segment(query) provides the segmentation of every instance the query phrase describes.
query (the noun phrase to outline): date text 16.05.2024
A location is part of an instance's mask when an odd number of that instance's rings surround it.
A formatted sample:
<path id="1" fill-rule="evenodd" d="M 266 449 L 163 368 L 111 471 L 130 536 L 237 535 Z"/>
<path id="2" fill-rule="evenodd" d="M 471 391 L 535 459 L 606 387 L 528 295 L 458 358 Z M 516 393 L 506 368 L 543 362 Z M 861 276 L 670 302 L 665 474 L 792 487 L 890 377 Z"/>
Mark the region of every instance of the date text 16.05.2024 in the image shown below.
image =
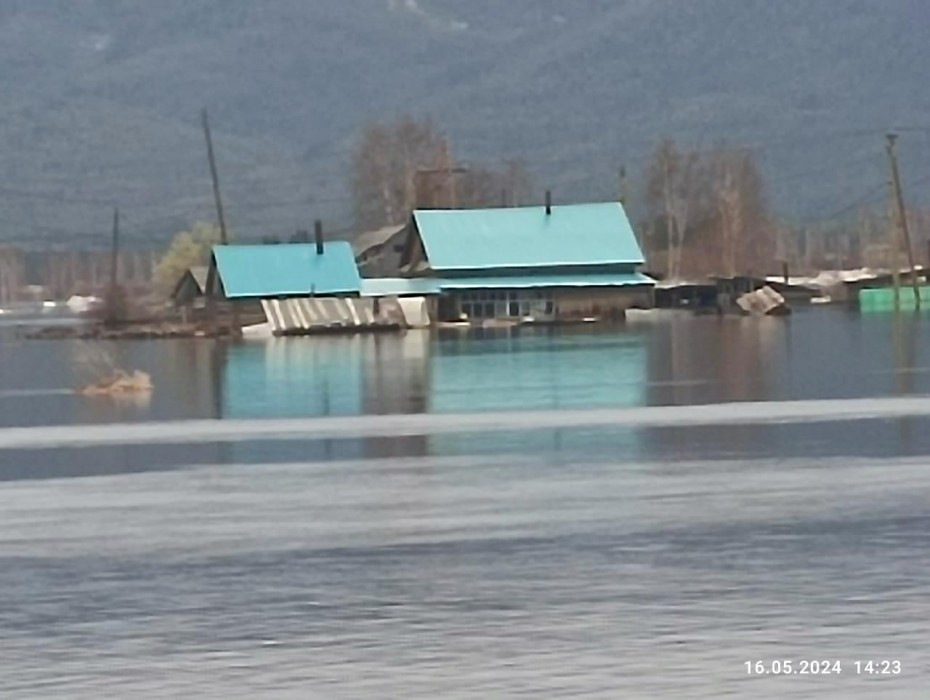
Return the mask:
<path id="1" fill-rule="evenodd" d="M 804 659 L 797 660 L 789 659 L 773 659 L 771 660 L 756 660 L 744 662 L 747 674 L 756 676 L 771 675 L 836 675 L 850 671 L 858 675 L 899 675 L 901 671 L 901 661 L 892 659 L 858 660 L 845 664 L 839 660 L 833 659 L 810 660 Z"/>

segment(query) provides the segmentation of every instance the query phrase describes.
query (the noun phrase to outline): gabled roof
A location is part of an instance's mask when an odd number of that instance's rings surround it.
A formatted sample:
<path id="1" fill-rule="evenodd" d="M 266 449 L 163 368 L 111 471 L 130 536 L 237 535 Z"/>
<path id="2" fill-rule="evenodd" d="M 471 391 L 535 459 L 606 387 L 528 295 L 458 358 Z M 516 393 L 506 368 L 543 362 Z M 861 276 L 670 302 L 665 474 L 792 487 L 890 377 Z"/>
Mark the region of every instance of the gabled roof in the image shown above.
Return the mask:
<path id="1" fill-rule="evenodd" d="M 208 275 L 208 266 L 194 266 L 185 271 L 178 280 L 171 295 L 172 297 L 177 298 L 184 291 L 186 296 L 194 297 L 206 294 Z"/>
<path id="2" fill-rule="evenodd" d="M 205 265 L 192 267 L 188 271 L 188 272 L 195 283 L 200 294 L 204 294 L 206 290 L 208 274 L 208 267 Z"/>
<path id="3" fill-rule="evenodd" d="M 372 248 L 382 246 L 405 229 L 407 225 L 392 225 L 375 230 L 362 233 L 356 236 L 352 243 L 353 250 L 357 256 L 361 255 Z"/>
<path id="4" fill-rule="evenodd" d="M 361 282 L 350 243 L 343 241 L 325 242 L 323 254 L 317 255 L 315 244 L 233 245 L 221 245 L 213 247 L 213 256 L 227 298 L 267 298 L 315 294 L 319 295 L 354 294 L 360 292 Z"/>
<path id="5" fill-rule="evenodd" d="M 521 268 L 581 266 L 619 264 L 643 264 L 644 258 L 623 208 L 618 202 L 554 206 L 548 216 L 544 207 L 534 207 L 464 210 L 416 210 L 413 216 L 432 270 L 473 270 L 495 268 Z"/>

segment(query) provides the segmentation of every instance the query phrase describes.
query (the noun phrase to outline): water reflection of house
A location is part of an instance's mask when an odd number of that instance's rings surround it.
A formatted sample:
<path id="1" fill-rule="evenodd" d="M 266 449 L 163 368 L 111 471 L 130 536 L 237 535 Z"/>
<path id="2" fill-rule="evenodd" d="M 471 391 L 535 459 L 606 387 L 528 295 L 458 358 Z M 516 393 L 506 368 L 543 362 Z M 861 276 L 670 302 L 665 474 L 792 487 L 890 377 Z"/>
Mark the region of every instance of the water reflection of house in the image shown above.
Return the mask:
<path id="1" fill-rule="evenodd" d="M 366 414 L 418 414 L 427 412 L 431 390 L 429 369 L 431 360 L 431 336 L 428 331 L 415 330 L 399 335 L 374 334 L 366 337 L 361 346 L 364 383 L 363 390 L 363 407 Z M 420 456 L 428 454 L 428 437 L 421 435 L 407 435 L 388 438 L 369 438 L 365 440 L 365 454 L 371 457 L 406 456 Z"/>
<path id="2" fill-rule="evenodd" d="M 379 334 L 323 337 L 314 340 L 281 338 L 259 343 L 244 343 L 229 347 L 223 380 L 223 417 L 228 418 L 286 418 L 424 412 L 428 395 L 429 337 L 426 333 L 411 332 L 403 335 L 383 335 Z M 236 448 L 271 459 L 293 458 L 297 460 L 344 459 L 396 455 L 421 455 L 426 453 L 426 439 L 420 435 L 400 439 L 368 438 L 317 441 L 309 444 L 289 445 L 256 444 Z"/>
<path id="3" fill-rule="evenodd" d="M 229 348 L 223 381 L 223 418 L 285 418 L 357 415 L 363 412 L 363 381 L 360 345 L 363 336 L 333 336 L 312 343 L 299 339 L 274 339 L 259 343 L 240 343 Z M 260 441 L 236 445 L 239 458 L 250 461 L 270 460 L 311 461 L 329 459 L 355 459 L 364 456 L 362 442 L 357 440 L 323 440 L 310 443 L 264 443 Z"/>
<path id="4" fill-rule="evenodd" d="M 416 210 L 407 229 L 401 264 L 401 276 L 433 282 L 433 317 L 439 320 L 533 319 L 537 321 L 619 317 L 631 306 L 650 304 L 653 281 L 638 271 L 644 259 L 622 205 L 615 203 L 471 210 Z"/>
<path id="5" fill-rule="evenodd" d="M 502 411 L 526 411 L 604 408 L 629 408 L 647 404 L 647 366 L 646 335 L 639 332 L 599 333 L 588 328 L 582 330 L 537 328 L 514 331 L 497 330 L 475 331 L 485 335 L 481 339 L 455 334 L 441 338 L 433 347 L 430 364 L 430 386 L 429 411 L 433 413 L 480 413 Z M 637 452 L 638 431 L 623 428 L 614 430 L 495 433 L 481 435 L 453 434 L 431 436 L 430 442 L 432 454 L 519 453 L 538 451 L 574 451 L 613 455 L 615 449 L 622 449 L 627 457 Z M 532 425 L 532 414 L 527 414 L 528 425 Z"/>

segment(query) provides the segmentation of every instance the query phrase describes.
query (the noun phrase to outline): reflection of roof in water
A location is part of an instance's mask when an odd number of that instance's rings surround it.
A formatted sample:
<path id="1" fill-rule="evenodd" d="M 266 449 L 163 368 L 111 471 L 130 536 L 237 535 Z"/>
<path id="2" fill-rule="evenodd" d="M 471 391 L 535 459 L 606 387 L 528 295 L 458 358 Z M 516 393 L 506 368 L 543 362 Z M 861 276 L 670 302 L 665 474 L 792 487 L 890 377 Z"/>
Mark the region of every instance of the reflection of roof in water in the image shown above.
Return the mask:
<path id="1" fill-rule="evenodd" d="M 645 403 L 647 363 L 642 336 L 551 335 L 535 334 L 464 340 L 443 339 L 434 348 L 431 366 L 431 410 L 437 412 L 465 412 L 524 409 L 528 410 L 639 405 Z"/>

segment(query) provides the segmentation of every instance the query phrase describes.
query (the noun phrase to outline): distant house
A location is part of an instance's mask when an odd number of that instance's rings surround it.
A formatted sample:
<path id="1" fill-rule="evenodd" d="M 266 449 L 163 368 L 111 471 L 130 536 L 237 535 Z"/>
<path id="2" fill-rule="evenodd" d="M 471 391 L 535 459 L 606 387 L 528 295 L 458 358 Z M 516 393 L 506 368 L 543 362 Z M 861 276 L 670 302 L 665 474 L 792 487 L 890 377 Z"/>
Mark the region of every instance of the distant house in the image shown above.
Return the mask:
<path id="1" fill-rule="evenodd" d="M 650 305 L 653 280 L 638 271 L 645 259 L 621 204 L 607 203 L 471 210 L 416 210 L 407 228 L 401 263 L 402 280 L 395 281 L 399 290 L 414 289 L 435 296 L 433 314 L 439 321 L 506 319 L 560 320 L 621 317 L 626 309 L 635 305 Z"/>
<path id="2" fill-rule="evenodd" d="M 359 234 L 352 242 L 355 258 L 362 276 L 368 278 L 394 276 L 398 274 L 401 256 L 404 248 L 404 241 L 406 226 L 398 226 L 394 225 Z"/>
<path id="3" fill-rule="evenodd" d="M 205 296 L 209 266 L 195 266 L 186 270 L 177 283 L 171 295 L 174 305 L 179 308 L 189 308 L 200 304 Z"/>
<path id="4" fill-rule="evenodd" d="M 271 245 L 219 245 L 213 249 L 207 285 L 208 292 L 214 299 L 234 305 L 242 324 L 268 323 L 272 333 L 282 335 L 386 324 L 373 299 L 361 299 L 361 281 L 350 244 L 344 241 L 318 241 L 310 244 L 294 243 Z"/>
<path id="5" fill-rule="evenodd" d="M 218 245 L 213 248 L 208 284 L 212 294 L 228 300 L 271 299 L 310 296 L 358 296 L 361 289 L 361 281 L 350 244 L 344 241 L 268 245 Z"/>
<path id="6" fill-rule="evenodd" d="M 209 268 L 205 266 L 194 266 L 185 271 L 175 286 L 171 294 L 172 305 L 181 312 L 184 322 L 191 320 L 191 315 L 201 312 L 205 307 L 205 301 Z"/>

